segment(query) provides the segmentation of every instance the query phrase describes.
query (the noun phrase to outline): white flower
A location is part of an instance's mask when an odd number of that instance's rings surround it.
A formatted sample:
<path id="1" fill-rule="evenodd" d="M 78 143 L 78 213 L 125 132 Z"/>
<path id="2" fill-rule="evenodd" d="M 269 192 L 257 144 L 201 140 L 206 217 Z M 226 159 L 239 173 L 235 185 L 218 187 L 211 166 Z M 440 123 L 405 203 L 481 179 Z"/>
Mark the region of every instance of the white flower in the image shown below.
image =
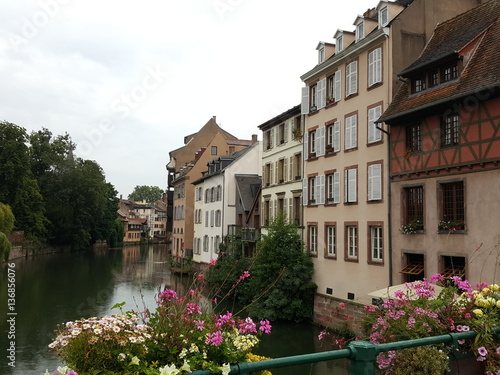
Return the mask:
<path id="1" fill-rule="evenodd" d="M 218 368 L 222 371 L 222 375 L 229 375 L 230 371 L 231 371 L 230 366 L 228 363 L 226 363 L 222 365 L 223 366 Z"/>
<path id="2" fill-rule="evenodd" d="M 57 368 L 57 371 L 62 375 L 66 374 L 69 369 L 67 366 L 62 366 L 61 368 L 61 366 Z"/>
<path id="3" fill-rule="evenodd" d="M 179 373 L 180 371 L 177 369 L 176 368 L 174 364 L 173 364 L 170 366 L 165 365 L 164 367 L 159 369 L 160 372 L 159 375 L 175 375 Z"/>
<path id="4" fill-rule="evenodd" d="M 49 374 L 48 369 L 46 369 L 45 373 L 42 375 L 50 375 L 50 372 Z"/>
<path id="5" fill-rule="evenodd" d="M 184 360 L 184 363 L 180 368 L 181 371 L 186 371 L 184 372 L 190 373 L 191 371 L 190 365 L 188 364 L 186 360 Z"/>

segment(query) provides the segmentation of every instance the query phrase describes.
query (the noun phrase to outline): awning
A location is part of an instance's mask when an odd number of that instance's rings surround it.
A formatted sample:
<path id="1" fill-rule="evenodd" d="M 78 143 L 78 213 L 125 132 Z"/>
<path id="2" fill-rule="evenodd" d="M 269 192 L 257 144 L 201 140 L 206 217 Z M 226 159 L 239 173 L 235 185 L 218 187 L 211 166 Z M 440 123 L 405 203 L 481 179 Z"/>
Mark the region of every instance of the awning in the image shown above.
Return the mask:
<path id="1" fill-rule="evenodd" d="M 384 300 L 389 299 L 395 299 L 395 292 L 399 291 L 403 291 L 406 296 L 413 289 L 408 289 L 407 284 L 413 284 L 411 283 L 403 283 L 405 284 L 400 284 L 392 286 L 389 286 L 385 288 L 368 293 L 368 296 Z M 443 288 L 434 284 L 435 293 L 434 291 L 435 296 L 439 295 Z M 412 294 L 408 296 L 411 299 L 418 299 L 418 295 Z"/>

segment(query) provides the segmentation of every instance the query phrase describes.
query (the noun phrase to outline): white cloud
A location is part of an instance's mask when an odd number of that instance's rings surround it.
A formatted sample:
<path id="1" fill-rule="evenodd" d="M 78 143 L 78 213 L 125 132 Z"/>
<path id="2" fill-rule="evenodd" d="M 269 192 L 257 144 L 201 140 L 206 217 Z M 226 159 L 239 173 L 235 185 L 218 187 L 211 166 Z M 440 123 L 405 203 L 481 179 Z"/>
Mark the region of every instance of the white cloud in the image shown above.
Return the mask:
<path id="1" fill-rule="evenodd" d="M 316 46 L 319 40 L 331 41 L 337 28 L 352 30 L 356 16 L 377 5 L 376 1 L 361 0 L 349 3 L 330 0 L 313 0 L 293 3 L 283 0 L 194 0 L 190 1 L 150 0 L 141 1 L 119 0 L 21 0 L 4 2 L 0 6 L 0 74 L 3 80 L 0 95 L 0 118 L 23 126 L 30 132 L 46 127 L 55 135 L 69 133 L 87 159 L 96 160 L 104 170 L 108 180 L 126 197 L 136 185 L 155 185 L 166 188 L 166 166 L 169 151 L 182 146 L 183 137 L 198 130 L 214 115 L 224 129 L 241 138 L 250 139 L 252 134 L 259 134 L 258 125 L 299 103 L 301 82 L 300 76 L 316 65 Z"/>

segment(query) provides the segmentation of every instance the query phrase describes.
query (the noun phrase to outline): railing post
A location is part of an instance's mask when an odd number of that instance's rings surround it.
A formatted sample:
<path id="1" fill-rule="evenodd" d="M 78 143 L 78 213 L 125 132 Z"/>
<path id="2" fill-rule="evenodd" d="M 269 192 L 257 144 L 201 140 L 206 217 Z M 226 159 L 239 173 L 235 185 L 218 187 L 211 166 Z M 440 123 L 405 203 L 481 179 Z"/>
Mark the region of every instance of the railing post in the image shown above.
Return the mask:
<path id="1" fill-rule="evenodd" d="M 348 348 L 351 352 L 349 359 L 351 360 L 350 369 L 349 371 L 350 375 L 374 375 L 374 365 L 376 358 L 378 354 L 377 345 L 373 343 L 366 341 L 353 341 L 349 344 Z"/>

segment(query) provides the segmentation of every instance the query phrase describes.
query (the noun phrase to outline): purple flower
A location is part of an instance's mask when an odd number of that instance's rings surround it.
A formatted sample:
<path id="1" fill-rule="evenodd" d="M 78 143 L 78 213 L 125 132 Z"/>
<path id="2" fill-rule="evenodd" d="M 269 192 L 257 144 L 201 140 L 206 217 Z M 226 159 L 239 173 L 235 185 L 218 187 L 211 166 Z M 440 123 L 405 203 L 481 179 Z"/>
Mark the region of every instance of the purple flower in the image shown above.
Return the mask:
<path id="1" fill-rule="evenodd" d="M 257 332 L 255 323 L 254 323 L 250 317 L 247 317 L 244 322 L 240 323 L 239 326 L 239 332 L 242 334 L 252 333 L 256 333 Z"/>
<path id="2" fill-rule="evenodd" d="M 478 352 L 481 356 L 485 357 L 488 353 L 487 349 L 483 346 L 478 348 Z"/>
<path id="3" fill-rule="evenodd" d="M 265 332 L 267 334 L 271 333 L 271 330 L 272 326 L 271 326 L 269 321 L 267 320 L 262 320 L 264 321 L 260 321 L 260 325 L 259 330 Z"/>

